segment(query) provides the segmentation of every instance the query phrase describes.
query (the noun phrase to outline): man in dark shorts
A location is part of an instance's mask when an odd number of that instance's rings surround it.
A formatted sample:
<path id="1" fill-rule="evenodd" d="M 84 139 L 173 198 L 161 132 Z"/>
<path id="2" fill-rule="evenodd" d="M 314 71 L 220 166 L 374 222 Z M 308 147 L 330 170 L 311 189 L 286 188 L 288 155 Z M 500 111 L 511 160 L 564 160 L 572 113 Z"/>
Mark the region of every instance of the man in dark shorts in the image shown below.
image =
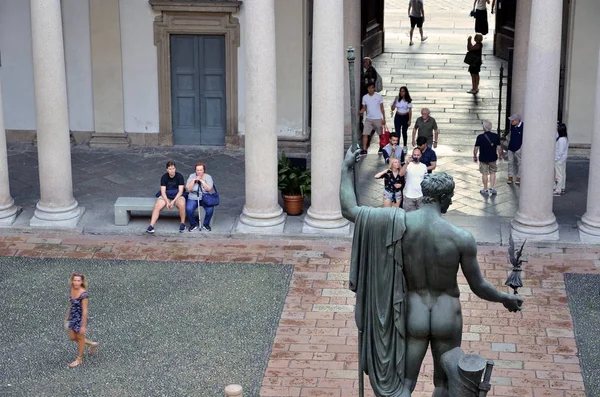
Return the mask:
<path id="1" fill-rule="evenodd" d="M 498 134 L 492 132 L 492 123 L 484 119 L 482 122 L 483 129 L 483 133 L 477 136 L 474 151 L 473 161 L 477 162 L 479 158 L 479 169 L 482 175 L 483 187 L 480 193 L 485 196 L 489 194 L 493 195 L 497 194 L 495 187 L 497 167 L 496 160 L 502 160 L 502 149 L 500 145 L 500 139 Z M 489 178 L 489 186 L 488 183 L 488 176 Z"/>
<path id="2" fill-rule="evenodd" d="M 150 225 L 147 229 L 147 233 L 154 233 L 155 231 L 154 226 L 158 220 L 160 211 L 166 207 L 170 210 L 174 206 L 178 207 L 181 222 L 179 230 L 181 232 L 185 231 L 186 205 L 186 198 L 183 196 L 185 183 L 183 175 L 176 171 L 176 167 L 174 161 L 169 161 L 166 165 L 167 172 L 161 177 L 161 183 L 160 190 L 157 194 L 157 199 L 152 213 Z"/>
<path id="3" fill-rule="evenodd" d="M 416 25 L 419 29 L 420 34 L 421 38 L 421 41 L 425 41 L 429 37 L 424 36 L 422 27 L 425 19 L 423 0 L 409 0 L 408 12 L 411 24 L 410 35 L 410 41 L 409 45 L 413 46 L 413 33 Z"/>

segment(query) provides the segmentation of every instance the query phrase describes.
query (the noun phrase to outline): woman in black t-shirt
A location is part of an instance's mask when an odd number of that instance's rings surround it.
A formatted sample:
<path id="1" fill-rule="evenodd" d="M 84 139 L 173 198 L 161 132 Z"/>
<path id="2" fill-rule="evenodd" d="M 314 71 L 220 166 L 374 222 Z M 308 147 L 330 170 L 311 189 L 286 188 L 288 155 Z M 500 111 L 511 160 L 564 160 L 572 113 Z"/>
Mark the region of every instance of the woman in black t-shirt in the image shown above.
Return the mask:
<path id="1" fill-rule="evenodd" d="M 401 164 L 399 158 L 390 158 L 389 168 L 375 175 L 376 179 L 384 178 L 383 207 L 399 207 L 402 200 L 402 189 L 406 180 L 400 173 Z"/>

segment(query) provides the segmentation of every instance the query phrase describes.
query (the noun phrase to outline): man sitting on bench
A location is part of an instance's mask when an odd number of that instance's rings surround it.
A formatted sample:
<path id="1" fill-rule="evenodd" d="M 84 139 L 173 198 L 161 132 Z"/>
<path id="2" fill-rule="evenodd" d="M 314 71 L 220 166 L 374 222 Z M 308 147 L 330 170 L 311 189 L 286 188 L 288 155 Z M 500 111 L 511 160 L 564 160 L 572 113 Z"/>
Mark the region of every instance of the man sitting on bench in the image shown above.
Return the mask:
<path id="1" fill-rule="evenodd" d="M 185 210 L 186 204 L 186 200 L 183 195 L 185 182 L 182 174 L 176 171 L 176 167 L 174 161 L 169 161 L 166 165 L 167 172 L 161 178 L 161 184 L 160 191 L 156 194 L 157 198 L 152 214 L 150 224 L 147 229 L 147 233 L 154 233 L 155 231 L 154 226 L 159 217 L 159 214 L 162 209 L 166 207 L 170 210 L 174 206 L 178 207 L 181 223 L 179 229 L 180 232 L 185 231 L 185 222 L 186 214 Z"/>

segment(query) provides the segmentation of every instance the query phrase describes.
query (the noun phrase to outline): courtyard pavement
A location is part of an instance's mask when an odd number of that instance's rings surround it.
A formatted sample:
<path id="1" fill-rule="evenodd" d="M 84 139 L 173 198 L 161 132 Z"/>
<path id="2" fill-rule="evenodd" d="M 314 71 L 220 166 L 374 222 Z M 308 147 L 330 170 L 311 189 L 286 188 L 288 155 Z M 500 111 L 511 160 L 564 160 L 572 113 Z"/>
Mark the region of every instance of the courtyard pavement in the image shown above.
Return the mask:
<path id="1" fill-rule="evenodd" d="M 347 289 L 351 243 L 346 241 L 289 239 L 282 237 L 269 239 L 205 238 L 190 246 L 190 239 L 155 236 L 109 236 L 0 233 L 0 255 L 42 258 L 66 258 L 139 261 L 172 261 L 186 268 L 210 262 L 247 264 L 252 263 L 293 264 L 294 270 L 262 383 L 260 396 L 357 396 L 357 332 L 354 321 L 354 294 Z M 471 292 L 464 278 L 459 276 L 464 323 L 462 348 L 467 352 L 479 354 L 495 361 L 492 389 L 488 396 L 563 397 L 585 397 L 579 357 L 562 273 L 600 274 L 600 249 L 566 248 L 529 248 L 525 249 L 528 259 L 523 272 L 524 287 L 518 291 L 524 300 L 523 312 L 511 314 L 499 304 L 482 301 Z M 495 287 L 508 292 L 503 285 L 509 270 L 506 246 L 479 246 L 478 258 L 483 274 Z M 106 317 L 97 317 L 90 327 L 90 338 L 98 337 L 99 327 L 112 341 L 92 360 L 83 364 L 99 368 L 112 366 L 111 357 L 120 357 L 118 339 L 102 321 Z M 69 376 L 63 359 L 54 360 L 61 354 L 41 347 L 53 343 L 68 349 L 59 333 L 42 329 L 42 341 L 31 348 L 39 348 L 36 358 L 56 367 L 46 369 L 58 376 L 62 370 Z M 431 396 L 432 361 L 429 354 L 425 360 L 414 397 Z M 148 297 L 164 295 L 163 283 L 142 283 L 145 278 L 133 277 L 119 282 L 131 283 L 133 289 L 141 288 Z M 112 300 L 93 299 L 93 310 L 106 311 Z M 87 391 L 88 395 L 105 395 L 113 386 L 97 383 L 95 392 Z M 58 325 L 65 314 L 59 313 L 54 318 L 48 313 L 46 322 Z M 7 396 L 24 394 L 3 384 L 0 388 Z M 161 303 L 162 310 L 178 310 L 177 301 Z M 26 380 L 39 382 L 45 374 L 33 372 Z M 64 288 L 64 278 L 52 277 L 56 289 Z M 71 391 L 85 392 L 74 383 L 72 389 L 66 388 L 63 395 L 72 395 Z M 28 304 L 46 297 L 28 293 Z M 195 393 L 168 393 L 164 395 L 203 395 L 201 389 Z M 136 395 L 137 388 L 124 388 L 128 395 Z M 241 382 L 239 379 L 223 379 L 222 384 Z M 100 281 L 91 279 L 91 294 Z M 132 382 L 145 382 L 144 377 L 132 377 Z M 45 273 L 33 275 L 37 284 Z M 160 375 L 151 382 L 160 382 Z M 6 269 L 0 269 L 7 279 Z M 192 284 L 189 288 L 196 295 Z"/>
<path id="2" fill-rule="evenodd" d="M 242 235 L 234 231 L 244 203 L 244 152 L 207 148 L 135 148 L 119 151 L 74 147 L 72 151 L 74 196 L 86 211 L 76 231 L 42 231 L 28 226 L 40 192 L 36 149 L 28 145 L 11 145 L 8 154 L 12 197 L 24 209 L 13 227 L 0 229 L 0 256 L 168 261 L 198 264 L 209 262 L 292 264 L 295 268 L 262 383 L 260 396 L 357 396 L 357 333 L 353 315 L 354 295 L 348 289 L 350 236 L 311 236 L 301 234 L 302 217 L 288 217 L 282 236 Z M 469 87 L 469 77 L 462 63 L 463 47 L 474 20 L 468 16 L 472 1 L 430 0 L 426 26 L 427 41 L 408 48 L 404 1 L 387 0 L 386 21 L 387 52 L 374 61 L 385 80 L 386 105 L 400 85 L 408 84 L 417 106 L 427 104 L 440 125 L 439 168 L 453 174 L 458 186 L 448 219 L 473 233 L 480 244 L 478 258 L 484 277 L 501 290 L 510 269 L 507 260 L 508 221 L 517 210 L 519 187 L 505 185 L 506 171 L 500 172 L 497 197 L 485 199 L 479 195 L 479 172 L 469 158 L 480 118 L 489 118 L 496 124 L 498 60 L 490 56 L 491 39 L 487 38 L 481 91 L 477 98 L 464 93 Z M 528 259 L 523 274 L 524 286 L 519 292 L 525 300 L 522 313 L 510 314 L 500 304 L 484 302 L 471 293 L 465 279 L 459 275 L 464 322 L 462 349 L 495 360 L 492 389 L 488 396 L 586 397 L 563 273 L 600 274 L 600 247 L 579 244 L 576 222 L 585 211 L 588 162 L 584 159 L 571 159 L 568 164 L 567 195 L 555 199 L 554 211 L 561 225 L 561 241 L 550 245 L 532 244 L 525 249 Z M 186 177 L 197 161 L 204 161 L 219 190 L 222 204 L 216 210 L 213 232 L 178 233 L 176 217 L 162 217 L 158 222 L 156 235 L 145 235 L 148 215 L 134 217 L 128 226 L 113 226 L 113 203 L 120 196 L 153 196 L 166 161 L 173 159 Z M 360 203 L 379 206 L 381 185 L 371 177 L 384 166 L 374 148 L 360 165 Z M 432 362 L 429 354 L 424 363 L 414 397 L 431 396 L 432 387 Z M 161 294 L 159 286 L 147 285 L 148 293 Z M 102 367 L 102 354 L 93 363 Z M 225 383 L 237 383 L 237 379 L 227 379 Z"/>

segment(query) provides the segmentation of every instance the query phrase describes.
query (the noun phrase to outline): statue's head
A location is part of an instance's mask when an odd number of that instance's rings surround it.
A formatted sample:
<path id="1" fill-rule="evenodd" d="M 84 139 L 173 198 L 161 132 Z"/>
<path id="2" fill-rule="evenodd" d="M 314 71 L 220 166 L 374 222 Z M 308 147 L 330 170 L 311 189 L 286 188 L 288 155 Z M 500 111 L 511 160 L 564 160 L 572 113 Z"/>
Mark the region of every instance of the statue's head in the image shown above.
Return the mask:
<path id="1" fill-rule="evenodd" d="M 422 181 L 421 185 L 423 196 L 423 203 L 440 203 L 442 213 L 446 213 L 449 207 L 452 203 L 452 199 L 455 185 L 452 176 L 444 172 L 431 174 Z"/>

